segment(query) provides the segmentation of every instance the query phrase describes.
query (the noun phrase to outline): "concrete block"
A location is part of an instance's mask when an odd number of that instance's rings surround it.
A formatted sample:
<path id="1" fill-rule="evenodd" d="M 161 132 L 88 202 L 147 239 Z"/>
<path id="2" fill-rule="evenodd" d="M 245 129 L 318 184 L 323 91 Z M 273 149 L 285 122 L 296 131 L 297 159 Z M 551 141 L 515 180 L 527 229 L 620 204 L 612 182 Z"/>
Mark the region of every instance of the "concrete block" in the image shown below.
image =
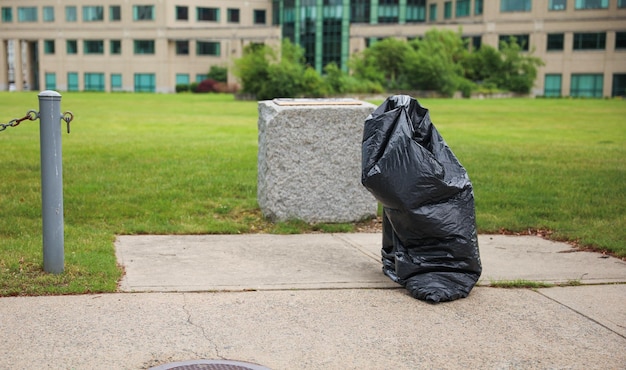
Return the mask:
<path id="1" fill-rule="evenodd" d="M 258 102 L 259 119 L 258 124 L 259 135 L 258 164 L 258 203 L 264 215 L 274 221 L 298 219 L 313 223 L 322 222 L 352 222 L 376 216 L 378 202 L 361 184 L 361 147 L 364 121 L 376 107 L 369 103 L 356 100 L 340 99 L 275 99 Z"/>

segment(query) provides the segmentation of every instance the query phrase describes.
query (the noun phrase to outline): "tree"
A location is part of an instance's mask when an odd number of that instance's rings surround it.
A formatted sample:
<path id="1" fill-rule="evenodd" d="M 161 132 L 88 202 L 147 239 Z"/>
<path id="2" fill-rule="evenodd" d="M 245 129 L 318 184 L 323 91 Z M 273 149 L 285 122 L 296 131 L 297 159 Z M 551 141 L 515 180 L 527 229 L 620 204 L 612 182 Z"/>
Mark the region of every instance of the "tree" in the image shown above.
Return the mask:
<path id="1" fill-rule="evenodd" d="M 355 76 L 359 78 L 378 82 L 389 88 L 398 88 L 401 72 L 405 63 L 406 55 L 411 49 L 406 42 L 395 38 L 387 38 L 377 42 L 359 54 L 356 54 L 351 61 L 351 68 Z"/>
<path id="2" fill-rule="evenodd" d="M 422 90 L 434 90 L 450 97 L 464 83 L 463 70 L 461 62 L 467 55 L 467 49 L 460 32 L 432 29 L 427 31 L 422 39 L 416 39 L 411 42 L 411 51 L 406 54 L 406 61 L 402 72 L 410 88 Z"/>
<path id="3" fill-rule="evenodd" d="M 207 79 L 211 79 L 220 82 L 227 82 L 227 75 L 228 71 L 227 68 L 213 65 L 215 66 L 210 67 L 209 73 L 207 75 Z"/>
<path id="4" fill-rule="evenodd" d="M 245 46 L 243 52 L 243 56 L 235 61 L 235 67 L 234 72 L 240 79 L 242 86 L 242 92 L 257 95 L 262 94 L 265 85 L 269 79 L 270 72 L 269 69 L 271 60 L 275 59 L 275 54 L 273 50 L 264 44 L 251 43 Z"/>
<path id="5" fill-rule="evenodd" d="M 527 54 L 522 53 L 522 46 L 518 44 L 515 38 L 511 37 L 509 42 L 501 42 L 500 46 L 500 50 L 502 57 L 502 68 L 501 73 L 497 80 L 499 86 L 508 90 L 519 93 L 529 93 L 533 85 L 537 75 L 537 67 L 544 65 L 543 61 L 539 58 L 532 56 L 533 49 Z"/>
<path id="6" fill-rule="evenodd" d="M 305 66 L 304 49 L 286 39 L 282 42 L 280 50 L 275 50 L 264 45 L 246 46 L 243 57 L 235 61 L 235 68 L 234 73 L 240 78 L 243 92 L 254 94 L 258 100 L 264 100 L 281 97 L 312 96 L 325 96 L 328 90 L 323 78 L 312 68 Z"/>

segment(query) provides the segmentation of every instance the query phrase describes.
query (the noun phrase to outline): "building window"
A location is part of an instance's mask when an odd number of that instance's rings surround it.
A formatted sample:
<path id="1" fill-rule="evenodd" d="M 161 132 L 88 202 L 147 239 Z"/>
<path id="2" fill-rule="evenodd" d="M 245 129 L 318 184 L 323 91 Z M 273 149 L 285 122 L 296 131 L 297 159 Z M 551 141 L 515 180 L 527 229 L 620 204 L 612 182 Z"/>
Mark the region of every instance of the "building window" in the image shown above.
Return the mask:
<path id="1" fill-rule="evenodd" d="M 227 11 L 227 21 L 230 23 L 239 23 L 240 21 L 240 10 L 238 9 L 228 8 Z"/>
<path id="2" fill-rule="evenodd" d="M 76 54 L 78 53 L 77 46 L 77 40 L 66 40 L 66 52 L 68 55 L 72 54 Z"/>
<path id="3" fill-rule="evenodd" d="M 84 91 L 105 91 L 104 73 L 84 73 Z"/>
<path id="4" fill-rule="evenodd" d="M 52 72 L 46 72 L 45 75 L 45 89 L 48 90 L 56 90 L 56 74 Z"/>
<path id="5" fill-rule="evenodd" d="M 18 7 L 18 22 L 37 22 L 37 7 Z"/>
<path id="6" fill-rule="evenodd" d="M 399 13 L 399 0 L 379 0 L 378 17 L 378 23 L 397 23 L 399 18 L 398 19 Z"/>
<path id="7" fill-rule="evenodd" d="M 480 36 L 472 36 L 471 40 L 472 50 L 477 51 L 475 50 L 479 50 L 482 45 L 482 37 Z"/>
<path id="8" fill-rule="evenodd" d="M 618 0 L 617 6 L 619 7 L 617 8 L 626 8 L 626 0 Z"/>
<path id="9" fill-rule="evenodd" d="M 186 6 L 176 6 L 175 11 L 176 9 L 176 20 L 182 20 L 187 21 L 188 19 L 188 7 Z"/>
<path id="10" fill-rule="evenodd" d="M 564 48 L 564 34 L 560 33 L 558 34 L 548 34 L 547 37 L 547 51 L 562 51 Z"/>
<path id="11" fill-rule="evenodd" d="M 155 54 L 155 41 L 153 40 L 134 40 L 134 53 L 137 54 Z"/>
<path id="12" fill-rule="evenodd" d="M 209 42 L 197 41 L 196 44 L 196 49 L 197 55 L 204 55 L 219 56 L 220 54 L 220 43 L 218 42 Z"/>
<path id="13" fill-rule="evenodd" d="M 426 18 L 426 0 L 407 0 L 406 17 L 406 22 L 424 22 Z"/>
<path id="14" fill-rule="evenodd" d="M 154 20 L 155 18 L 154 6 L 150 5 L 137 5 L 133 6 L 133 20 L 135 21 Z"/>
<path id="15" fill-rule="evenodd" d="M 613 74 L 612 95 L 613 96 L 618 96 L 625 97 L 626 95 L 626 74 Z"/>
<path id="16" fill-rule="evenodd" d="M 66 6 L 65 11 L 65 16 L 66 22 L 76 22 L 77 20 L 77 10 L 76 6 Z"/>
<path id="17" fill-rule="evenodd" d="M 567 0 L 549 0 L 548 6 L 548 10 L 555 11 L 561 11 L 566 10 L 566 8 Z"/>
<path id="18" fill-rule="evenodd" d="M 113 5 L 109 7 L 110 13 L 110 20 L 113 21 L 121 21 L 121 6 Z"/>
<path id="19" fill-rule="evenodd" d="M 48 55 L 55 54 L 55 41 L 53 40 L 44 40 L 43 42 L 44 50 L 44 54 L 50 54 Z"/>
<path id="20" fill-rule="evenodd" d="M 444 3 L 444 19 L 450 19 L 452 16 L 452 2 L 450 1 L 448 1 Z"/>
<path id="21" fill-rule="evenodd" d="M 371 15 L 371 9 L 370 0 L 354 0 L 350 2 L 350 12 L 351 10 L 350 18 L 351 23 L 369 23 Z"/>
<path id="22" fill-rule="evenodd" d="M 266 24 L 266 10 L 261 10 L 255 9 L 253 15 L 254 20 L 254 24 Z"/>
<path id="23" fill-rule="evenodd" d="M 213 8 L 197 7 L 197 21 L 211 21 L 218 22 L 219 20 L 219 8 Z"/>
<path id="24" fill-rule="evenodd" d="M 615 35 L 615 49 L 626 49 L 626 32 L 622 32 L 624 31 L 620 32 L 616 32 Z"/>
<path id="25" fill-rule="evenodd" d="M 104 41 L 102 40 L 84 40 L 83 47 L 83 51 L 85 55 L 90 54 L 104 54 Z"/>
<path id="26" fill-rule="evenodd" d="M 190 78 L 189 74 L 176 74 L 176 85 L 188 85 L 190 82 Z"/>
<path id="27" fill-rule="evenodd" d="M 175 42 L 176 48 L 176 54 L 179 55 L 188 55 L 189 53 L 189 41 L 185 40 L 178 40 Z"/>
<path id="28" fill-rule="evenodd" d="M 123 90 L 122 81 L 122 75 L 120 74 L 110 74 L 111 91 L 121 91 Z"/>
<path id="29" fill-rule="evenodd" d="M 110 40 L 110 54 L 114 55 L 118 55 L 121 54 L 121 40 Z"/>
<path id="30" fill-rule="evenodd" d="M 501 0 L 501 6 L 500 8 L 501 12 L 531 12 L 531 0 Z"/>
<path id="31" fill-rule="evenodd" d="M 13 21 L 13 17 L 12 8 L 10 7 L 2 7 L 1 12 L 2 10 L 2 22 L 11 22 Z"/>
<path id="32" fill-rule="evenodd" d="M 499 45 L 500 49 L 502 47 L 502 43 L 510 43 L 512 37 L 513 38 L 514 38 L 516 42 L 520 47 L 521 51 L 528 51 L 529 49 L 529 35 L 527 34 L 522 34 L 518 35 L 500 35 L 499 38 Z"/>
<path id="33" fill-rule="evenodd" d="M 196 74 L 196 82 L 200 83 L 201 82 L 205 80 L 208 76 L 205 74 Z"/>
<path id="34" fill-rule="evenodd" d="M 457 0 L 456 3 L 455 16 L 458 17 L 462 17 L 469 16 L 470 14 L 470 0 Z"/>
<path id="35" fill-rule="evenodd" d="M 134 75 L 134 92 L 155 92 L 155 74 L 146 73 L 140 74 L 142 73 L 138 73 Z"/>
<path id="36" fill-rule="evenodd" d="M 103 6 L 83 6 L 83 21 L 86 22 L 99 21 L 103 21 L 104 19 L 104 10 Z"/>
<path id="37" fill-rule="evenodd" d="M 475 15 L 482 15 L 483 13 L 483 0 L 475 0 Z"/>
<path id="38" fill-rule="evenodd" d="M 562 93 L 561 92 L 561 88 L 562 78 L 561 74 L 545 74 L 544 91 L 544 97 L 560 97 Z"/>
<path id="39" fill-rule="evenodd" d="M 54 7 L 50 6 L 44 6 L 42 9 L 42 18 L 44 22 L 54 22 L 55 19 L 54 14 Z"/>
<path id="40" fill-rule="evenodd" d="M 437 4 L 430 4 L 429 7 L 429 21 L 436 21 L 437 19 Z"/>
<path id="41" fill-rule="evenodd" d="M 602 97 L 603 89 L 603 74 L 572 74 L 571 81 L 570 96 L 575 97 Z"/>
<path id="42" fill-rule="evenodd" d="M 575 0 L 575 8 L 576 10 L 585 9 L 607 9 L 609 4 L 609 0 Z"/>
<path id="43" fill-rule="evenodd" d="M 601 50 L 605 49 L 606 39 L 606 33 L 602 32 L 603 33 L 574 33 L 573 44 L 573 50 Z"/>
<path id="44" fill-rule="evenodd" d="M 68 72 L 67 77 L 68 91 L 79 91 L 79 82 L 78 73 L 74 72 Z"/>

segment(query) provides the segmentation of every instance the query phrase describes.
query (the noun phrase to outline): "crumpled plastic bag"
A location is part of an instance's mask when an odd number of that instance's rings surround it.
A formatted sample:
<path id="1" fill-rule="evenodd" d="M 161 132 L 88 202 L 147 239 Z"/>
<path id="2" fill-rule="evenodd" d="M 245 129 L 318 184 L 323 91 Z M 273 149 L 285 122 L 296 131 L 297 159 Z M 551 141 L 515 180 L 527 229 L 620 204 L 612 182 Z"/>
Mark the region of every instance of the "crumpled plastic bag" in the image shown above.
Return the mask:
<path id="1" fill-rule="evenodd" d="M 418 299 L 435 303 L 454 300 L 467 297 L 481 275 L 482 269 L 479 253 L 476 227 L 473 188 L 467 173 L 432 123 L 427 109 L 421 106 L 417 100 L 407 95 L 398 95 L 390 97 L 365 120 L 362 148 L 362 183 L 383 206 L 382 262 L 384 274 L 407 289 L 412 296 Z"/>

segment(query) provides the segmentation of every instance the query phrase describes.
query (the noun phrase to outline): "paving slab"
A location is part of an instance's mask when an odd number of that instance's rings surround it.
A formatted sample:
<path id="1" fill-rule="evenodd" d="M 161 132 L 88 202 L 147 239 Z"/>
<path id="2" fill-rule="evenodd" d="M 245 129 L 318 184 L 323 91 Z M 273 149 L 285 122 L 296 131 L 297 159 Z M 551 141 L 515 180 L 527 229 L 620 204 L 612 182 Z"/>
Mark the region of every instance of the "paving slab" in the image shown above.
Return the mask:
<path id="1" fill-rule="evenodd" d="M 370 288 L 397 288 L 398 286 L 382 274 L 379 263 L 333 234 L 309 234 L 287 235 L 246 234 L 242 235 L 136 236 L 119 236 L 116 241 L 116 252 L 119 263 L 124 266 L 125 275 L 120 284 L 120 291 L 223 291 L 246 290 Z"/>
<path id="2" fill-rule="evenodd" d="M 537 290 L 539 293 L 556 301 L 578 313 L 604 326 L 610 330 L 626 338 L 626 284 L 612 284 L 610 285 L 584 286 L 574 287 L 558 287 L 542 289 Z"/>
<path id="3" fill-rule="evenodd" d="M 225 359 L 259 364 L 274 370 L 290 369 L 540 369 L 623 369 L 626 362 L 626 338 L 575 311 L 533 290 L 478 287 L 466 299 L 435 305 L 413 299 L 403 289 L 361 289 L 186 293 L 125 293 L 98 295 L 0 298 L 0 369 L 143 369 L 171 362 L 207 359 Z M 571 288 L 595 290 L 597 286 Z"/>
<path id="4" fill-rule="evenodd" d="M 119 236 L 115 243 L 118 261 L 125 269 L 125 275 L 120 284 L 120 290 L 140 292 L 157 291 L 208 291 L 359 288 L 396 288 L 400 287 L 382 274 L 380 256 L 382 233 L 337 233 L 331 234 L 271 235 L 267 234 L 165 236 Z M 532 236 L 478 235 L 483 272 L 478 285 L 489 285 L 495 281 L 526 280 L 553 283 L 572 283 L 589 284 L 626 282 L 626 263 L 619 259 L 595 253 L 578 251 L 565 243 L 555 242 Z"/>

